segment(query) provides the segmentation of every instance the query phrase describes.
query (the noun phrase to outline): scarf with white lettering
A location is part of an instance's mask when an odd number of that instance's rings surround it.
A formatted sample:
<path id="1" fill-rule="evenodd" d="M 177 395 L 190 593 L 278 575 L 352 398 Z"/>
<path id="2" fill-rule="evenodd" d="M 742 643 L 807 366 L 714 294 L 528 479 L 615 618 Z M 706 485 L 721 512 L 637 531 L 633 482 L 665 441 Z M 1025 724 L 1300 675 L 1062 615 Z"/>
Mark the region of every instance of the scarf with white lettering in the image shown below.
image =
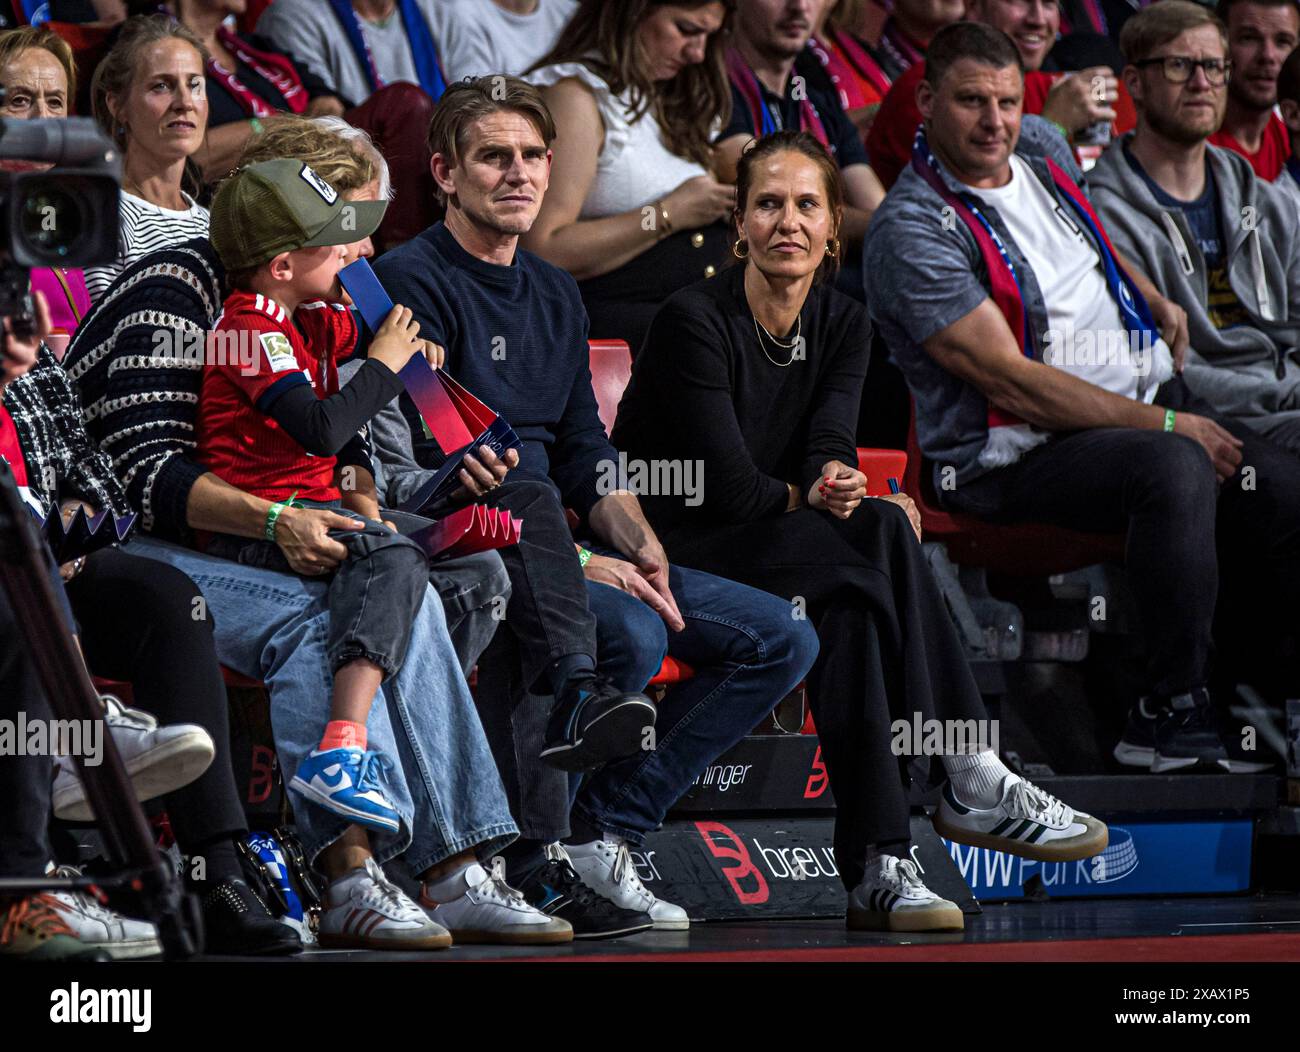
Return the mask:
<path id="1" fill-rule="evenodd" d="M 726 62 L 729 79 L 740 94 L 750 114 L 756 137 L 762 137 L 783 129 L 778 125 L 779 114 L 774 115 L 771 108 L 764 99 L 762 87 L 757 77 L 741 55 L 733 48 L 728 48 L 726 55 Z M 829 146 L 829 138 L 819 114 L 805 93 L 799 102 L 800 130 L 810 132 L 825 146 Z"/>
<path id="2" fill-rule="evenodd" d="M 287 57 L 253 48 L 222 25 L 217 31 L 218 40 L 244 64 L 273 86 L 283 99 L 287 110 L 295 114 L 301 114 L 307 109 L 308 98 L 297 72 Z M 210 57 L 207 66 L 207 73 L 221 83 L 248 115 L 257 118 L 269 117 L 278 110 L 240 81 L 233 71 L 227 70 Z"/>

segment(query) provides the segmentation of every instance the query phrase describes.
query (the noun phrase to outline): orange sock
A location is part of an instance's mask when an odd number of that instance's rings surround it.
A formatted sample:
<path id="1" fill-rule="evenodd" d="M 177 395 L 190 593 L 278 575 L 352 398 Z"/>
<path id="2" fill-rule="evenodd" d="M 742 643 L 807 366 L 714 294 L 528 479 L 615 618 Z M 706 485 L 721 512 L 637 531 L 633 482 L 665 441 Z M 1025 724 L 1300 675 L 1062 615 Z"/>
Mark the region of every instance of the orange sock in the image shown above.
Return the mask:
<path id="1" fill-rule="evenodd" d="M 367 732 L 365 724 L 344 720 L 331 720 L 327 725 L 318 751 L 325 751 L 338 748 L 359 748 L 365 751 L 367 744 Z"/>

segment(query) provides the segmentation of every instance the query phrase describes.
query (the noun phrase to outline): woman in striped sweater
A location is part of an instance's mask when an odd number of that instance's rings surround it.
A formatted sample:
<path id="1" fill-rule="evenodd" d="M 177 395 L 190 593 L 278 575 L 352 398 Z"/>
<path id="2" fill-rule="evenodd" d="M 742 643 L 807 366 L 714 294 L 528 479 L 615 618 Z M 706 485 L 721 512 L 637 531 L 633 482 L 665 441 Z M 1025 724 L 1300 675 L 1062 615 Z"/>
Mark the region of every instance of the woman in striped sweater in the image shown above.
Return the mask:
<path id="1" fill-rule="evenodd" d="M 134 18 L 125 26 L 117 42 L 97 67 L 92 85 L 92 105 L 96 120 L 123 152 L 124 161 L 119 256 L 113 263 L 86 269 L 86 282 L 92 302 L 98 300 L 117 274 L 145 254 L 208 234 L 208 212 L 183 189 L 192 166 L 191 157 L 203 144 L 208 120 L 205 65 L 207 54 L 200 41 L 191 32 L 163 15 Z M 198 180 L 191 176 L 193 189 Z"/>

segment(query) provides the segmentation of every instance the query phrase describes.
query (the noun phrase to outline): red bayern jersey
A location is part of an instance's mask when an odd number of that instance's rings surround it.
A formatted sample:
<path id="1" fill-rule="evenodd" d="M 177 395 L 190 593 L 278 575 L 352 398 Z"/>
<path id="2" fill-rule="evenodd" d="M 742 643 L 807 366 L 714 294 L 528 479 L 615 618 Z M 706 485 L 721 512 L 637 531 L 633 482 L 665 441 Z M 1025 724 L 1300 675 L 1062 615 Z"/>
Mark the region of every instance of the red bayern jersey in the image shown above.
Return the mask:
<path id="1" fill-rule="evenodd" d="M 1234 137 L 1221 129 L 1208 138 L 1210 144 L 1235 152 L 1247 159 L 1258 177 L 1268 183 L 1276 180 L 1291 153 L 1289 134 L 1285 124 L 1277 114 L 1272 112 L 1262 135 L 1259 148 L 1253 153 L 1248 152 Z"/>
<path id="2" fill-rule="evenodd" d="M 200 398 L 197 456 L 200 462 L 229 484 L 266 500 L 283 500 L 296 493 L 299 498 L 317 501 L 337 500 L 340 494 L 333 482 L 336 458 L 309 454 L 275 422 L 268 410 L 290 385 L 310 384 L 321 399 L 338 392 L 337 362 L 352 353 L 358 332 L 350 310 L 337 304 L 305 304 L 291 318 L 280 304 L 257 293 L 238 290 L 227 299 L 209 342 Z"/>

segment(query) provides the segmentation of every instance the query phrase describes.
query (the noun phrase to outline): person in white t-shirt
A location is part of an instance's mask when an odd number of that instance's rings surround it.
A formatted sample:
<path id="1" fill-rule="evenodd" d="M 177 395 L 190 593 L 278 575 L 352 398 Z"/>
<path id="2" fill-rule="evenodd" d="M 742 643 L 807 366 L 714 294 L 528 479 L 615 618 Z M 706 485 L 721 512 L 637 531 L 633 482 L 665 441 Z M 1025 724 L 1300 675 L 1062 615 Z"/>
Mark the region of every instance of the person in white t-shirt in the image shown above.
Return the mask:
<path id="1" fill-rule="evenodd" d="M 207 55 L 200 41 L 187 29 L 165 16 L 155 15 L 128 20 L 113 48 L 97 66 L 92 85 L 93 116 L 123 153 L 123 169 L 119 255 L 113 263 L 85 269 L 85 281 L 92 302 L 99 299 L 115 277 L 132 262 L 149 253 L 208 233 L 208 212 L 184 190 L 188 162 L 203 145 L 208 115 L 205 73 Z"/>
<path id="2" fill-rule="evenodd" d="M 1077 220 L 1051 196 L 1020 155 L 1010 154 L 1010 180 L 1002 186 L 962 186 L 996 209 L 1032 270 L 1044 301 L 1049 325 L 1044 337 L 1043 363 L 1068 371 L 1111 393 L 1148 403 L 1153 402 L 1158 385 L 1173 374 L 1171 354 L 1163 341 L 1136 355 L 1116 302 L 1109 291 L 1099 255 Z"/>
<path id="3" fill-rule="evenodd" d="M 539 61 L 555 44 L 561 32 L 576 10 L 578 0 L 442 0 L 437 9 L 435 32 L 445 73 L 449 82 L 492 74 L 518 75 Z"/>
<path id="4" fill-rule="evenodd" d="M 524 246 L 577 278 L 595 338 L 625 338 L 635 353 L 659 305 L 677 289 L 715 274 L 730 257 L 730 236 L 723 220 L 734 207 L 735 189 L 715 179 L 711 141 L 730 115 L 731 95 L 725 72 L 722 37 L 728 9 L 720 0 L 631 0 L 616 4 L 583 0 L 555 46 L 525 77 L 539 86 L 561 132 L 555 143 L 551 186 L 534 227 L 523 240 Z"/>

